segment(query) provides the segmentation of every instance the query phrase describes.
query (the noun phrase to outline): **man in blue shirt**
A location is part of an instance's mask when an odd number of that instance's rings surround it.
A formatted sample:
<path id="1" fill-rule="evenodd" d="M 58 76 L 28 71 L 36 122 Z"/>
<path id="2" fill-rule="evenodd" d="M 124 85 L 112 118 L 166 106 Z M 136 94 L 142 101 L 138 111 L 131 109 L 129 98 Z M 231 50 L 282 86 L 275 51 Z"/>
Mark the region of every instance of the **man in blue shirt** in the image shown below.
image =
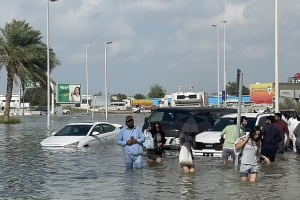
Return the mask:
<path id="1" fill-rule="evenodd" d="M 127 116 L 126 119 L 125 124 L 126 122 L 126 127 L 123 128 L 118 135 L 117 142 L 117 144 L 123 147 L 123 151 L 125 158 L 126 165 L 126 169 L 132 169 L 133 167 L 133 163 L 135 163 L 136 167 L 137 168 L 141 168 L 143 167 L 142 160 L 143 148 L 143 144 L 145 140 L 142 136 L 142 132 L 140 128 L 136 126 L 134 126 L 134 121 L 132 116 Z"/>

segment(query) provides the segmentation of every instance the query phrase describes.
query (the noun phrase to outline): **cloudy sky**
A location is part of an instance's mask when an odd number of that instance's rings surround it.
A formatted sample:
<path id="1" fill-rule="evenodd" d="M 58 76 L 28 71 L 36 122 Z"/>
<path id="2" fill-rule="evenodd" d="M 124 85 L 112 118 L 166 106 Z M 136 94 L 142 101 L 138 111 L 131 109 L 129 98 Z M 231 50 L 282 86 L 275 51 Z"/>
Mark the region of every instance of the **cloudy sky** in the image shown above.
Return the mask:
<path id="1" fill-rule="evenodd" d="M 220 88 L 223 89 L 223 46 L 223 20 L 227 20 L 226 27 L 226 57 L 227 81 L 236 81 L 236 69 L 240 68 L 244 74 L 244 85 L 259 82 L 274 82 L 274 16 L 275 0 L 269 0 L 59 0 L 50 4 L 50 44 L 62 64 L 51 73 L 51 77 L 58 83 L 82 83 L 82 93 L 86 93 L 85 54 L 84 44 L 90 44 L 88 51 L 89 90 L 91 94 L 104 92 L 104 45 L 106 40 L 114 42 L 107 46 L 108 76 L 108 89 L 110 93 L 124 93 L 128 95 L 139 93 L 147 94 L 151 86 L 156 83 L 166 88 L 167 93 L 178 91 L 178 86 L 194 86 L 194 91 L 217 92 L 217 29 L 210 25 L 215 24 L 219 25 L 220 61 Z M 300 37 L 300 4 L 300 0 L 279 0 L 279 82 L 286 82 L 289 77 L 300 71 L 298 64 L 300 59 L 300 50 L 298 46 Z M 13 19 L 25 20 L 36 29 L 40 30 L 46 43 L 46 20 L 47 0 L 10 0 L 0 5 L 0 28 Z M 0 76 L 0 93 L 5 93 L 6 87 L 6 72 L 2 70 Z"/>

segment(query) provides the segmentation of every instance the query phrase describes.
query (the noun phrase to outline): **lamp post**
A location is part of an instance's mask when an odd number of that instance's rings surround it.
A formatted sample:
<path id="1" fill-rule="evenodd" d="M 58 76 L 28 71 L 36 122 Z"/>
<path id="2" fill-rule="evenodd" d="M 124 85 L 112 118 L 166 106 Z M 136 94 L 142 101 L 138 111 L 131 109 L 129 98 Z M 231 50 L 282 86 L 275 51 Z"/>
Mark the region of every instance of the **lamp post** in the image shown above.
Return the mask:
<path id="1" fill-rule="evenodd" d="M 220 66 L 219 57 L 220 57 L 219 54 L 219 29 L 218 25 L 211 25 L 216 28 L 217 28 L 217 80 L 218 78 L 217 82 L 218 86 L 217 87 L 218 92 L 217 99 L 218 97 L 217 103 L 218 101 L 218 107 L 220 107 L 220 74 L 219 72 L 220 68 L 219 64 Z"/>
<path id="2" fill-rule="evenodd" d="M 85 58 L 86 73 L 86 77 L 87 93 L 86 99 L 87 103 L 87 116 L 89 113 L 89 103 L 88 99 L 89 89 L 88 72 L 88 57 L 87 59 L 88 51 L 88 47 L 91 45 L 84 45 L 85 47 L 85 54 L 86 60 Z"/>
<path id="3" fill-rule="evenodd" d="M 105 95 L 106 107 L 105 112 L 106 110 L 106 120 L 108 117 L 108 97 L 107 82 L 107 45 L 113 43 L 111 42 L 105 42 L 105 60 L 104 58 L 105 64 Z"/>
<path id="4" fill-rule="evenodd" d="M 225 38 L 226 34 L 226 22 L 228 22 L 224 20 L 224 21 L 221 22 L 224 23 L 224 70 L 223 68 L 224 72 L 224 90 L 225 96 L 224 101 L 223 105 L 224 103 L 224 107 L 226 107 L 227 94 L 226 87 L 226 78 L 227 80 L 226 75 L 226 44 L 225 40 L 226 42 L 226 36 Z"/>
<path id="5" fill-rule="evenodd" d="M 53 2 L 58 1 L 56 0 L 47 0 L 47 127 L 50 127 L 50 94 L 51 96 L 50 91 L 50 55 L 49 38 L 49 7 L 50 1 Z"/>
<path id="6" fill-rule="evenodd" d="M 275 94 L 275 112 L 279 112 L 279 88 L 278 71 L 278 0 L 275 0 Z"/>

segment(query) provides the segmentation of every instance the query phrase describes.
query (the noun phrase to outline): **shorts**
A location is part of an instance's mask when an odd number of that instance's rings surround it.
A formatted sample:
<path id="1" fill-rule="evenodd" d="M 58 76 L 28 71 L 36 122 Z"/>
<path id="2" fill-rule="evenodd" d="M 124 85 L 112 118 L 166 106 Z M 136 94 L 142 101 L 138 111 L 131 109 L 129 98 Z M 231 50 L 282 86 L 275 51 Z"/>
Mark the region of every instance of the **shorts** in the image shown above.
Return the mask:
<path id="1" fill-rule="evenodd" d="M 240 176 L 243 177 L 248 177 L 249 174 L 257 174 L 258 172 L 258 165 L 242 164 L 240 166 Z"/>
<path id="2" fill-rule="evenodd" d="M 234 158 L 235 160 L 235 153 L 234 149 L 232 149 L 224 148 L 222 152 L 222 156 L 223 158 L 227 158 L 227 160 L 229 156 L 231 156 L 233 160 Z"/>
<path id="3" fill-rule="evenodd" d="M 162 158 L 163 149 L 162 151 L 162 149 L 158 149 L 157 148 L 153 149 L 147 150 L 147 155 L 148 159 L 152 160 L 156 160 L 158 158 Z"/>

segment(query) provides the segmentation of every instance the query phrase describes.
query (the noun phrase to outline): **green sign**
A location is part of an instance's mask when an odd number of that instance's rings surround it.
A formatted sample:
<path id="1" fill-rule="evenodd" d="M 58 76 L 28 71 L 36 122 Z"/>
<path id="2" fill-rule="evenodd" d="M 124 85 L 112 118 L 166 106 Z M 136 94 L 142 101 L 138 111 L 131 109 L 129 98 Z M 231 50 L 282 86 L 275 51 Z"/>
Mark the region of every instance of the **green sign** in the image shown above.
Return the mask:
<path id="1" fill-rule="evenodd" d="M 81 84 L 58 84 L 57 87 L 57 103 L 64 104 L 71 104 L 81 103 L 82 99 L 81 94 Z"/>

